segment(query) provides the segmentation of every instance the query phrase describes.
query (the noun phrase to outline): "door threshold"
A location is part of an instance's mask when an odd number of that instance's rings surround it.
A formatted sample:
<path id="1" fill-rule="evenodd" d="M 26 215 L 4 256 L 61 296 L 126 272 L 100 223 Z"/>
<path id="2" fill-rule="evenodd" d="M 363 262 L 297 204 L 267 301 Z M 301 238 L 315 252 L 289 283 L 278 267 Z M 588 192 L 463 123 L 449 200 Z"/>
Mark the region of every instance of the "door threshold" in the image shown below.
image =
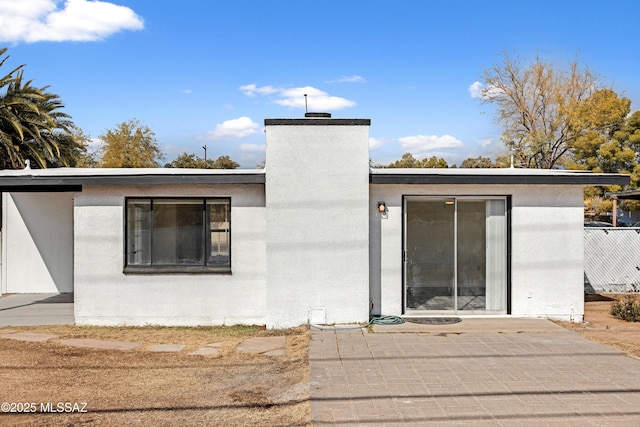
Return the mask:
<path id="1" fill-rule="evenodd" d="M 492 313 L 471 313 L 449 312 L 440 312 L 418 311 L 411 311 L 403 314 L 402 317 L 452 317 L 452 316 L 464 318 L 505 318 L 512 316 L 509 314 L 496 312 Z"/>

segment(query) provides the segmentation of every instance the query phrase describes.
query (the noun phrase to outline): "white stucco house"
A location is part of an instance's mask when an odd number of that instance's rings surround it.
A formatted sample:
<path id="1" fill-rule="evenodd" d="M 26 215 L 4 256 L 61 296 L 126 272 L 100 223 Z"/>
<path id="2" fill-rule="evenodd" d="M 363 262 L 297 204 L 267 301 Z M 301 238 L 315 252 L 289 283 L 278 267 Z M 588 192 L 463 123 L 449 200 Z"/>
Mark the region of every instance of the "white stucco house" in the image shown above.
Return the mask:
<path id="1" fill-rule="evenodd" d="M 626 175 L 547 170 L 505 169 L 371 169 L 369 165 L 369 120 L 336 118 L 311 112 L 306 118 L 266 119 L 266 170 L 92 169 L 1 170 L 2 218 L 0 293 L 74 292 L 76 324 L 91 325 L 185 325 L 260 324 L 272 328 L 296 326 L 307 322 L 332 324 L 366 322 L 371 314 L 418 316 L 447 315 L 541 317 L 577 321 L 583 319 L 583 185 L 628 184 Z"/>

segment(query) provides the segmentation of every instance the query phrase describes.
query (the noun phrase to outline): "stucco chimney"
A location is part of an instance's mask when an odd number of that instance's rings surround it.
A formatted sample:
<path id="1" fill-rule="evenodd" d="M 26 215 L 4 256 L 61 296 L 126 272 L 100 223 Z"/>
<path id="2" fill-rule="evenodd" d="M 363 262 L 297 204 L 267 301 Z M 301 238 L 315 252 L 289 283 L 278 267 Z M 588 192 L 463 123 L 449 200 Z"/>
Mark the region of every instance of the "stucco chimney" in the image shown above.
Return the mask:
<path id="1" fill-rule="evenodd" d="M 325 309 L 327 323 L 367 322 L 368 318 L 369 294 L 369 255 L 368 250 L 369 228 L 369 119 L 333 119 L 329 113 L 307 113 L 303 119 L 265 119 L 266 146 L 267 270 L 267 307 L 269 328 L 288 327 L 308 322 L 310 310 Z"/>

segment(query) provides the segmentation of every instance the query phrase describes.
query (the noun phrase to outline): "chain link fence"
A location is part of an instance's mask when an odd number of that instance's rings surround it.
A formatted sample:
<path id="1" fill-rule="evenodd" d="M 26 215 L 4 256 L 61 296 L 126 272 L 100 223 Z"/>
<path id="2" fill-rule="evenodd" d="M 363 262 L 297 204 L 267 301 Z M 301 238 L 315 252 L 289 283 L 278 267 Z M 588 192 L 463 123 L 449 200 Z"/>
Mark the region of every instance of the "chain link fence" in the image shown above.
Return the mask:
<path id="1" fill-rule="evenodd" d="M 602 228 L 584 228 L 584 276 L 586 293 L 615 293 L 640 292 L 640 228 L 619 228 L 606 227 Z"/>

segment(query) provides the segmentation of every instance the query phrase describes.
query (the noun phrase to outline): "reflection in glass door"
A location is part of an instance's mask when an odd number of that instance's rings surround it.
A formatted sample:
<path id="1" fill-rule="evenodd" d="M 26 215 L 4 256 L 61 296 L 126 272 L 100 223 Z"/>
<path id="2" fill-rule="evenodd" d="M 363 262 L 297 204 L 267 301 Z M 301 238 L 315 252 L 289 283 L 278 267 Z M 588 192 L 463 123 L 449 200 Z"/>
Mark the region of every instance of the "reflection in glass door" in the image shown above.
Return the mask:
<path id="1" fill-rule="evenodd" d="M 457 204 L 457 247 L 457 264 L 456 268 L 457 278 L 457 302 L 456 306 L 458 310 L 485 310 L 486 282 L 486 254 L 485 201 L 465 200 L 459 200 Z"/>
<path id="2" fill-rule="evenodd" d="M 407 310 L 422 310 L 452 312 L 506 312 L 506 207 L 505 199 L 454 198 L 439 198 L 411 197 L 405 199 L 405 301 Z"/>
<path id="3" fill-rule="evenodd" d="M 430 200 L 417 202 L 411 201 L 406 201 L 406 256 L 405 260 L 406 288 L 406 303 L 408 309 L 429 310 L 453 310 L 455 306 L 454 298 L 455 266 L 455 243 L 454 224 L 455 202 L 452 198 L 443 200 Z"/>

